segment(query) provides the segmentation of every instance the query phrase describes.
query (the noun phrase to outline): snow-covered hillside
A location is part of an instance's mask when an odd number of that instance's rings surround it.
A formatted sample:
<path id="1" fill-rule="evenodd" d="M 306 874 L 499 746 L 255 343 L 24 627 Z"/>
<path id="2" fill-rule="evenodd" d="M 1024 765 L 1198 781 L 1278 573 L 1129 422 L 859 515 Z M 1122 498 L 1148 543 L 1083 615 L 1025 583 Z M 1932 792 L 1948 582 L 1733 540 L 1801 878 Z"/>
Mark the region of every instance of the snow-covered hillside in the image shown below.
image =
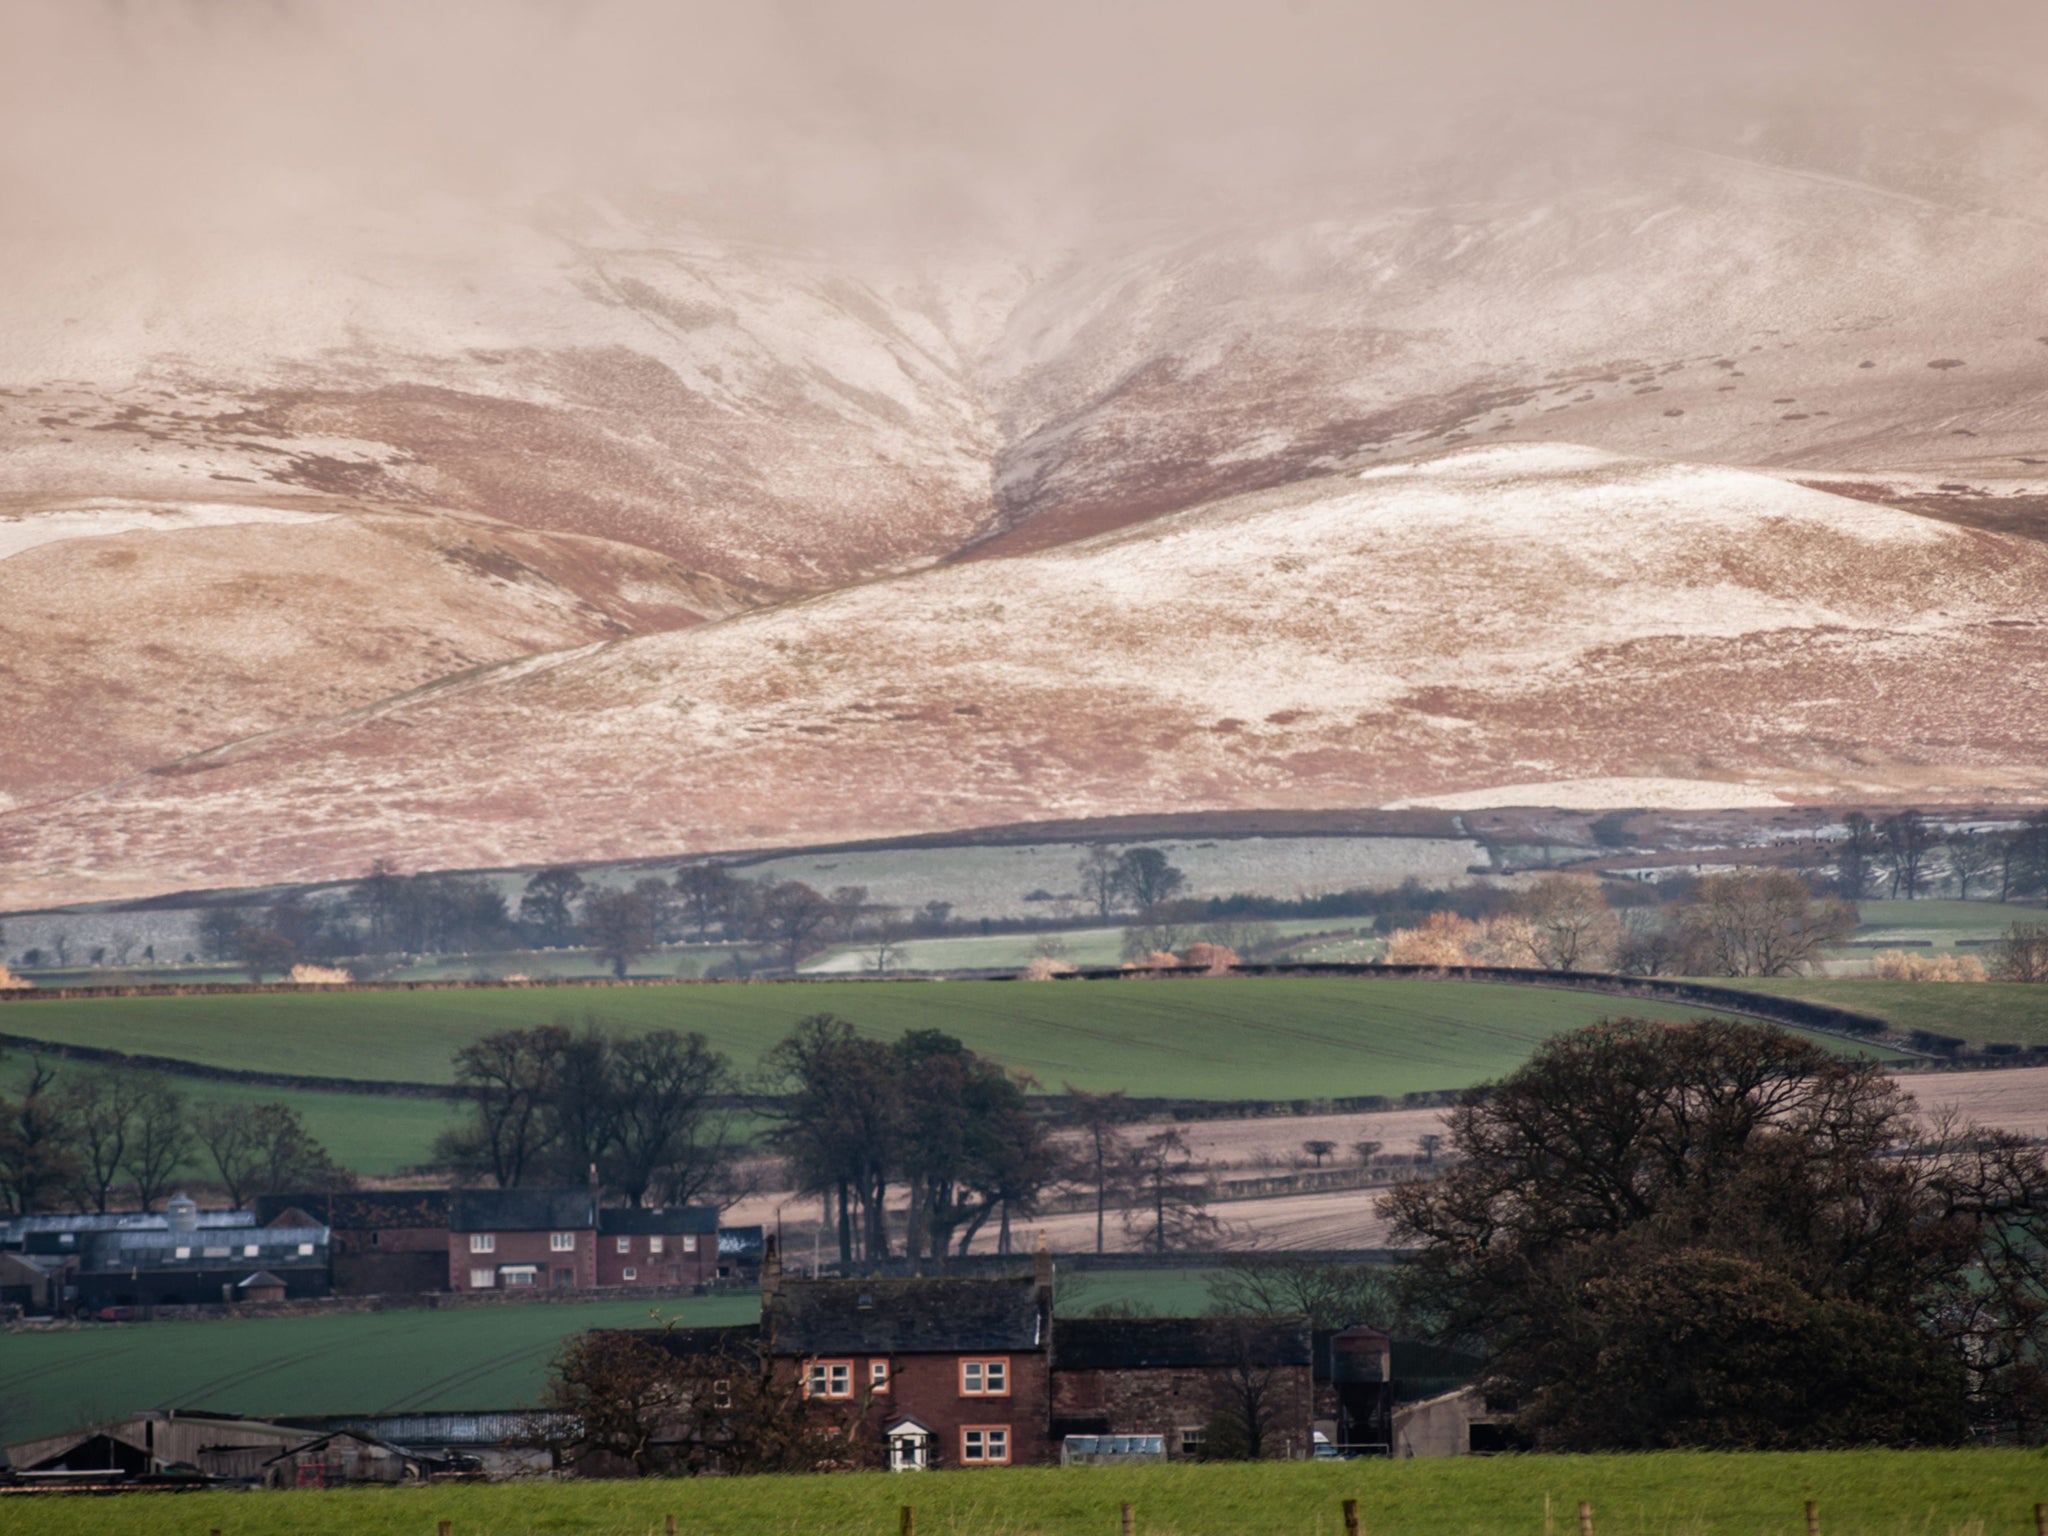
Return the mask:
<path id="1" fill-rule="evenodd" d="M 11 901 L 216 882 L 342 876 L 393 850 L 422 865 L 489 865 L 830 839 L 1158 808 L 1351 806 L 1549 780 L 1665 780 L 1677 801 L 2033 795 L 2048 789 L 2048 723 L 2015 703 L 2048 690 L 2048 548 L 1716 467 L 1661 465 L 1563 445 L 1511 445 L 1321 479 L 1206 506 L 1039 554 L 935 568 L 717 622 L 490 670 L 332 722 L 285 731 L 5 823 Z"/>

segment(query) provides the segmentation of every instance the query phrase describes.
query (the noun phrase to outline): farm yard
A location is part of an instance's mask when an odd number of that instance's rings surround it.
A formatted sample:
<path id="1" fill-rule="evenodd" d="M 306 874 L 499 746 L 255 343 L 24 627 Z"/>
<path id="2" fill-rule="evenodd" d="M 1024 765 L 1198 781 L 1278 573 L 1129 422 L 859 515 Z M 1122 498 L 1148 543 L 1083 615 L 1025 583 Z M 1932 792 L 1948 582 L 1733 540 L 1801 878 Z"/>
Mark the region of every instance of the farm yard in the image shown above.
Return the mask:
<path id="1" fill-rule="evenodd" d="M 1574 1529 L 1579 1502 L 1589 1503 L 1598 1536 L 1794 1536 L 1812 1499 L 1828 1536 L 2031 1536 L 2043 1479 L 2039 1453 L 2014 1450 L 1607 1455 L 926 1472 L 908 1476 L 880 1473 L 394 1489 L 25 1500 L 8 1510 L 15 1536 L 87 1536 L 115 1528 L 132 1536 L 180 1536 L 210 1528 L 247 1536 L 421 1536 L 446 1520 L 460 1536 L 648 1536 L 672 1517 L 687 1536 L 757 1536 L 763 1532 L 831 1532 L 838 1536 L 894 1536 L 903 1504 L 914 1504 L 917 1530 L 949 1536 L 1097 1536 L 1116 1529 L 1121 1505 L 1130 1503 L 1139 1536 L 1333 1536 L 1343 1530 L 1342 1502 L 1357 1498 L 1361 1528 L 1378 1536 L 1522 1536 Z"/>

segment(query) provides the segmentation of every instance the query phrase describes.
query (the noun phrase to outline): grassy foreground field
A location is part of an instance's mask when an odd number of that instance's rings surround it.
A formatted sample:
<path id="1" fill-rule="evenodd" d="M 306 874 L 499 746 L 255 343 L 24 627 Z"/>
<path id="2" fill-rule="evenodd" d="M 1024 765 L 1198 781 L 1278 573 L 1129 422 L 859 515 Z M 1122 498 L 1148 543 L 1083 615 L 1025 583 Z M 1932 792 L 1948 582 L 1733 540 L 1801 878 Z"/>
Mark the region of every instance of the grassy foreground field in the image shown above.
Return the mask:
<path id="1" fill-rule="evenodd" d="M 1488 984 L 1349 978 L 1230 978 L 1049 983 L 987 982 L 825 982 L 559 991 L 496 990 L 87 999 L 0 1006 L 0 1030 L 33 1038 L 170 1057 L 218 1066 L 367 1079 L 446 1082 L 453 1050 L 492 1030 L 593 1014 L 624 1030 L 661 1026 L 701 1031 L 744 1070 L 806 1014 L 830 1011 L 881 1037 L 912 1028 L 937 1028 L 1055 1090 L 1063 1081 L 1092 1089 L 1195 1098 L 1318 1098 L 1458 1088 L 1507 1072 L 1550 1035 L 1648 1005 L 1588 994 Z M 1689 1018 L 1700 1010 L 1659 1006 L 1662 1017 Z"/>
<path id="2" fill-rule="evenodd" d="M 902 1503 L 915 1505 L 918 1531 L 936 1536 L 1106 1536 L 1116 1530 L 1121 1503 L 1133 1504 L 1137 1531 L 1153 1536 L 1328 1536 L 1342 1531 L 1341 1500 L 1358 1498 L 1364 1530 L 1378 1536 L 1524 1536 L 1575 1531 L 1578 1501 L 1590 1502 L 1598 1536 L 1794 1536 L 1803 1530 L 1803 1501 L 1815 1499 L 1826 1536 L 2034 1536 L 2032 1503 L 2043 1496 L 2048 1469 L 2038 1452 L 1979 1450 L 1805 1454 L 1686 1454 L 1014 1470 L 377 1490 L 10 1501 L 9 1528 L 21 1536 L 190 1533 L 217 1527 L 227 1536 L 426 1536 L 447 1519 L 458 1536 L 647 1536 L 671 1513 L 688 1536 L 830 1533 L 894 1536 Z"/>

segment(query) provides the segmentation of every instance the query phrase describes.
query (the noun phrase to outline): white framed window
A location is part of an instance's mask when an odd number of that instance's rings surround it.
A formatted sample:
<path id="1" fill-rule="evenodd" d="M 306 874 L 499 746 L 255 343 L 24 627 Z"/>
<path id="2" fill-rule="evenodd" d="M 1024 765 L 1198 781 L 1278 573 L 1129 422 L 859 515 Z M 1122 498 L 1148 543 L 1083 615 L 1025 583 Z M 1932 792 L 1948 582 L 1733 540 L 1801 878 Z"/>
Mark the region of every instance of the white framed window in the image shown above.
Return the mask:
<path id="1" fill-rule="evenodd" d="M 627 1254 L 631 1252 L 632 1240 L 630 1235 L 621 1235 L 616 1238 L 616 1252 L 620 1254 Z"/>
<path id="2" fill-rule="evenodd" d="M 469 1272 L 469 1282 L 472 1289 L 495 1289 L 496 1275 L 493 1269 L 482 1267 L 472 1267 Z"/>
<path id="3" fill-rule="evenodd" d="M 1004 1396 L 1009 1395 L 1008 1358 L 988 1358 L 961 1361 L 961 1394 L 965 1396 Z"/>
<path id="4" fill-rule="evenodd" d="M 720 1378 L 713 1381 L 713 1407 L 720 1409 L 728 1409 L 732 1406 L 731 1383 L 730 1378 Z"/>
<path id="5" fill-rule="evenodd" d="M 649 1237 L 649 1255 L 661 1255 L 665 1252 L 664 1236 L 656 1234 Z"/>
<path id="6" fill-rule="evenodd" d="M 622 1274 L 623 1280 L 629 1282 L 637 1281 L 637 1268 L 632 1266 L 628 1266 L 623 1269 Z"/>
<path id="7" fill-rule="evenodd" d="M 259 1245 L 253 1244 L 248 1244 L 243 1247 L 243 1256 L 249 1258 L 254 1258 L 258 1256 L 260 1251 Z"/>
<path id="8" fill-rule="evenodd" d="M 1010 1459 L 1010 1428 L 1006 1425 L 963 1426 L 961 1459 L 965 1464 L 982 1465 L 1007 1464 Z"/>
<path id="9" fill-rule="evenodd" d="M 315 1245 L 309 1242 L 307 1243 L 301 1243 L 297 1245 L 297 1254 L 302 1257 L 307 1256 L 312 1256 L 315 1249 Z"/>
<path id="10" fill-rule="evenodd" d="M 870 1385 L 871 1391 L 879 1393 L 889 1391 L 890 1383 L 890 1371 L 889 1362 L 885 1360 L 872 1360 L 869 1365 Z"/>
<path id="11" fill-rule="evenodd" d="M 694 1234 L 685 1234 L 682 1240 L 684 1253 L 694 1253 L 698 1251 L 698 1237 Z"/>
<path id="12" fill-rule="evenodd" d="M 806 1391 L 808 1396 L 831 1398 L 850 1398 L 852 1394 L 852 1362 L 848 1360 L 820 1360 L 812 1362 L 807 1376 Z"/>
<path id="13" fill-rule="evenodd" d="M 571 1232 L 560 1232 L 550 1234 L 550 1247 L 552 1252 L 570 1252 L 575 1250 L 575 1234 Z"/>
<path id="14" fill-rule="evenodd" d="M 490 1253 L 495 1251 L 495 1234 L 487 1233 L 472 1233 L 469 1239 L 469 1251 L 474 1254 L 481 1253 Z"/>
<path id="15" fill-rule="evenodd" d="M 1206 1439 L 1206 1427 L 1194 1426 L 1184 1426 L 1178 1430 L 1179 1446 L 1179 1453 L 1182 1457 L 1192 1459 L 1199 1456 Z"/>
<path id="16" fill-rule="evenodd" d="M 190 1259 L 193 1250 L 188 1246 L 180 1246 L 175 1249 L 175 1259 L 184 1260 Z"/>
<path id="17" fill-rule="evenodd" d="M 508 1287 L 533 1287 L 537 1282 L 537 1270 L 531 1266 L 508 1268 L 503 1275 L 504 1284 Z"/>
<path id="18" fill-rule="evenodd" d="M 222 1258 L 230 1256 L 230 1249 L 225 1246 L 208 1246 L 203 1249 L 202 1256 L 209 1258 Z"/>

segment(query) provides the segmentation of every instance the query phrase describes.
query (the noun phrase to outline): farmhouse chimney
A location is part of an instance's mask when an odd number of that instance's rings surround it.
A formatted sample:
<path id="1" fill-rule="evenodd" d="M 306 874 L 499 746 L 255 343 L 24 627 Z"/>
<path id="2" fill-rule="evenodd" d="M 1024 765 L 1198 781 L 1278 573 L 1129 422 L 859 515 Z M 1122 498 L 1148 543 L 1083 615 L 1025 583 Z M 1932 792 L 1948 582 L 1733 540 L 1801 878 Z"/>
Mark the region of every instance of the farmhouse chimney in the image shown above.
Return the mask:
<path id="1" fill-rule="evenodd" d="M 765 1239 L 764 1252 L 760 1275 L 760 1282 L 764 1311 L 769 1301 L 779 1288 L 782 1277 L 782 1265 L 777 1237 L 770 1235 Z"/>
<path id="2" fill-rule="evenodd" d="M 1041 1300 L 1049 1302 L 1052 1294 L 1053 1284 L 1053 1263 L 1046 1234 L 1042 1229 L 1039 1234 L 1034 1256 L 1034 1277 L 1037 1293 Z"/>

